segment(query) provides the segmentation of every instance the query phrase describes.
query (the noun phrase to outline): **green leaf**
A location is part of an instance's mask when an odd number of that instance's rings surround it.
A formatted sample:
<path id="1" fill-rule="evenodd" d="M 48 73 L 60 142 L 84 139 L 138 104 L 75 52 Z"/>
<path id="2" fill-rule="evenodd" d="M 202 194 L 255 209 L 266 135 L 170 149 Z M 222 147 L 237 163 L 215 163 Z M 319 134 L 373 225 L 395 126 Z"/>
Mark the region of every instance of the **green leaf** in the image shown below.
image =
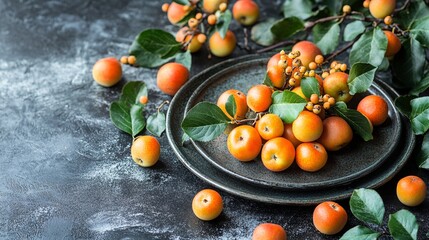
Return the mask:
<path id="1" fill-rule="evenodd" d="M 260 45 L 265 46 L 269 46 L 275 43 L 276 41 L 275 35 L 271 32 L 271 28 L 276 21 L 275 19 L 271 18 L 270 18 L 266 20 L 266 21 L 258 23 L 252 27 L 251 32 L 251 40 Z"/>
<path id="2" fill-rule="evenodd" d="M 350 66 L 358 62 L 369 63 L 377 68 L 382 62 L 387 48 L 387 39 L 383 31 L 379 27 L 375 27 L 372 31 L 369 31 L 362 35 L 353 46 L 350 53 L 350 60 L 349 58 Z"/>
<path id="3" fill-rule="evenodd" d="M 134 41 L 129 50 L 129 54 L 135 56 L 136 58 L 136 65 L 141 67 L 152 68 L 158 67 L 172 60 L 174 58 L 172 57 L 163 58 L 161 55 L 149 52 L 142 48 L 138 43 L 135 42 Z"/>
<path id="4" fill-rule="evenodd" d="M 419 227 L 415 216 L 410 212 L 407 210 L 403 209 L 393 214 L 389 215 L 388 227 L 390 233 L 394 239 L 403 239 L 416 240 L 417 238 L 418 227 Z"/>
<path id="5" fill-rule="evenodd" d="M 420 168 L 427 169 L 429 169 L 429 133 L 426 133 L 423 139 L 421 148 L 420 148 L 416 157 L 417 162 Z"/>
<path id="6" fill-rule="evenodd" d="M 424 73 L 425 59 L 425 50 L 418 41 L 412 38 L 409 38 L 402 43 L 401 50 L 395 55 L 394 59 L 391 64 L 392 65 L 393 73 L 396 78 L 393 78 L 394 83 L 400 87 L 410 89 L 412 89 L 419 85 L 419 83 L 423 77 Z"/>
<path id="7" fill-rule="evenodd" d="M 362 188 L 360 189 L 354 190 L 350 199 L 350 209 L 354 216 L 361 221 L 381 225 L 384 215 L 385 210 L 382 198 L 380 196 L 375 190 Z"/>
<path id="8" fill-rule="evenodd" d="M 181 124 L 181 126 L 185 133 L 193 140 L 206 142 L 214 139 L 220 135 L 226 128 L 230 121 L 230 120 L 216 104 L 208 102 L 200 102 L 189 110 Z"/>
<path id="9" fill-rule="evenodd" d="M 227 10 L 223 12 L 219 11 L 216 11 L 215 15 L 216 15 L 217 19 L 216 26 L 215 24 L 216 31 L 218 31 L 222 39 L 224 39 L 229 28 L 232 18 L 232 14 L 230 10 L 228 8 Z"/>
<path id="10" fill-rule="evenodd" d="M 314 40 L 316 44 L 320 49 L 324 55 L 328 54 L 334 51 L 337 47 L 339 42 L 340 32 L 340 27 L 338 23 L 333 23 L 335 24 L 317 24 L 313 29 Z"/>
<path id="11" fill-rule="evenodd" d="M 166 118 L 164 113 L 157 111 L 157 112 L 149 116 L 147 120 L 147 130 L 154 135 L 158 137 L 160 137 L 166 128 Z"/>
<path id="12" fill-rule="evenodd" d="M 348 85 L 350 89 L 350 94 L 353 95 L 367 91 L 368 89 L 371 85 L 373 81 L 377 68 L 370 64 L 366 63 L 354 63 L 350 71 L 348 81 Z"/>
<path id="13" fill-rule="evenodd" d="M 425 76 L 419 81 L 409 93 L 412 95 L 417 95 L 425 91 L 429 88 L 429 72 L 427 72 Z"/>
<path id="14" fill-rule="evenodd" d="M 182 138 L 182 143 L 181 141 L 182 145 L 186 142 L 190 140 L 190 137 L 185 133 L 183 133 Z"/>
<path id="15" fill-rule="evenodd" d="M 228 114 L 229 114 L 233 119 L 236 113 L 237 109 L 237 107 L 236 102 L 234 97 L 235 96 L 231 94 L 228 98 L 225 104 L 225 108 Z"/>
<path id="16" fill-rule="evenodd" d="M 395 99 L 394 103 L 396 107 L 402 114 L 408 118 L 411 118 L 411 111 L 412 111 L 410 102 L 412 101 L 410 100 L 417 98 L 417 96 L 408 95 L 404 95 Z"/>
<path id="17" fill-rule="evenodd" d="M 416 20 L 429 16 L 429 9 L 426 4 L 422 1 L 411 1 L 410 4 L 406 10 L 398 12 L 398 16 L 394 18 L 396 23 L 397 22 L 405 28 L 403 29 L 409 29 L 410 27 Z"/>
<path id="18" fill-rule="evenodd" d="M 416 135 L 420 135 L 425 133 L 429 128 L 429 96 L 424 96 L 426 97 L 421 97 L 413 99 L 410 101 L 411 109 L 411 113 L 410 118 L 413 131 Z"/>
<path id="19" fill-rule="evenodd" d="M 351 41 L 364 32 L 366 28 L 362 21 L 358 20 L 352 22 L 347 24 L 344 30 L 343 37 L 344 35 L 344 41 Z"/>
<path id="20" fill-rule="evenodd" d="M 134 137 L 144 129 L 145 125 L 145 121 L 144 117 L 142 113 L 143 109 L 143 106 L 134 104 L 130 105 L 128 103 L 121 101 L 114 101 L 110 106 L 110 117 L 115 126 L 121 130 L 133 136 Z"/>
<path id="21" fill-rule="evenodd" d="M 187 0 L 173 0 L 173 2 L 175 2 L 181 5 L 190 5 L 190 2 Z"/>
<path id="22" fill-rule="evenodd" d="M 381 233 L 375 231 L 371 229 L 364 226 L 359 225 L 347 231 L 340 239 L 341 240 L 377 240 Z"/>
<path id="23" fill-rule="evenodd" d="M 333 109 L 338 116 L 343 118 L 359 136 L 361 136 L 364 141 L 368 141 L 373 139 L 371 128 L 371 126 L 369 122 L 366 117 L 356 110 L 347 108 L 347 105 L 343 102 L 337 102 L 332 109 Z"/>
<path id="24" fill-rule="evenodd" d="M 287 123 L 291 123 L 297 118 L 299 114 L 304 108 L 307 102 L 297 94 L 287 90 L 280 93 L 280 91 L 273 95 L 273 100 L 272 104 L 269 109 L 269 112 L 272 113 L 277 114 L 283 121 Z"/>
<path id="25" fill-rule="evenodd" d="M 263 84 L 269 86 L 269 87 L 273 87 L 273 84 L 270 78 L 269 77 L 267 72 L 266 71 L 264 78 Z"/>
<path id="26" fill-rule="evenodd" d="M 181 43 L 177 42 L 172 34 L 159 29 L 148 29 L 143 31 L 138 35 L 134 41 L 142 48 L 147 51 L 161 56 L 165 58 L 173 56 L 180 51 L 182 46 Z"/>
<path id="27" fill-rule="evenodd" d="M 313 16 L 317 15 L 318 12 L 313 12 L 313 5 L 314 5 L 313 1 L 309 0 L 285 0 L 283 4 L 282 10 L 283 10 L 284 17 L 293 17 L 291 16 L 297 17 L 303 20 L 307 19 Z"/>
<path id="28" fill-rule="evenodd" d="M 304 29 L 304 24 L 302 20 L 296 17 L 287 17 L 289 18 L 284 18 L 275 22 L 272 26 L 271 29 L 272 34 L 274 35 L 276 39 L 282 40 L 287 38 Z"/>
<path id="29" fill-rule="evenodd" d="M 145 83 L 141 81 L 131 81 L 126 83 L 123 87 L 120 98 L 119 100 L 127 103 L 131 105 L 132 104 L 141 105 L 140 100 L 141 97 L 143 96 L 147 97 L 148 93 L 147 87 Z"/>
<path id="30" fill-rule="evenodd" d="M 300 85 L 303 93 L 308 99 L 313 94 L 317 94 L 319 97 L 320 93 L 319 83 L 316 78 L 312 77 L 306 77 L 301 80 L 301 84 Z"/>
<path id="31" fill-rule="evenodd" d="M 175 55 L 175 62 L 180 63 L 190 70 L 191 69 L 192 61 L 192 56 L 190 51 L 185 51 L 187 52 L 180 52 Z"/>
<path id="32" fill-rule="evenodd" d="M 124 85 L 120 98 L 116 101 L 112 102 L 110 106 L 110 117 L 115 126 L 121 130 L 133 136 L 134 137 L 143 130 L 146 124 L 145 119 L 143 115 L 143 111 L 144 105 L 140 103 L 139 99 L 143 96 L 147 96 L 147 89 L 146 85 L 142 82 L 138 81 L 132 81 Z"/>
<path id="33" fill-rule="evenodd" d="M 411 36 L 421 43 L 421 45 L 426 46 L 424 47 L 429 47 L 429 15 L 428 17 L 420 19 L 414 22 L 413 23 L 410 28 L 410 32 Z"/>

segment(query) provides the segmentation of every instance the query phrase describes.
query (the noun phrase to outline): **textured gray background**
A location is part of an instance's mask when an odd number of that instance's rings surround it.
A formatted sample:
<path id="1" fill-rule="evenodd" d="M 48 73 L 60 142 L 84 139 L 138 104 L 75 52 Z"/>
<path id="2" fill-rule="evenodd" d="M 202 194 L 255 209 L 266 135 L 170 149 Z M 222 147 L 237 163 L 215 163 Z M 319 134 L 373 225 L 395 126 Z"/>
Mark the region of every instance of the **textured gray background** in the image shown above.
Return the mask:
<path id="1" fill-rule="evenodd" d="M 192 213 L 191 202 L 196 192 L 210 186 L 195 176 L 181 164 L 170 148 L 165 134 L 159 139 L 162 147 L 160 161 L 154 168 L 144 169 L 134 164 L 129 154 L 131 137 L 118 131 L 110 121 L 108 110 L 110 102 L 117 98 L 124 83 L 129 80 L 142 80 L 148 85 L 150 102 L 145 113 L 154 113 L 156 105 L 171 98 L 160 93 L 155 84 L 156 70 L 140 69 L 124 66 L 124 81 L 112 88 L 102 88 L 91 79 L 91 67 L 101 57 L 125 55 L 132 40 L 143 29 L 155 27 L 174 32 L 178 29 L 170 25 L 161 10 L 162 1 L 125 0 L 117 1 L 22 1 L 2 0 L 0 7 L 0 239 L 114 239 L 121 238 L 144 239 L 249 239 L 253 230 L 260 222 L 275 222 L 285 227 L 291 239 L 335 239 L 339 236 L 327 237 L 317 233 L 312 225 L 311 215 L 314 207 L 294 207 L 263 204 L 222 193 L 225 203 L 225 210 L 217 220 L 210 222 L 199 221 Z M 378 190 L 386 203 L 386 216 L 404 207 L 416 214 L 420 225 L 419 237 L 424 238 L 429 230 L 429 198 L 420 207 L 406 208 L 399 203 L 393 191 L 398 178 L 410 174 L 418 174 L 427 180 L 428 171 L 418 171 L 412 158 L 405 168 L 390 182 Z M 214 58 L 208 61 L 206 50 L 194 55 L 193 75 L 222 59 Z M 277 12 L 283 0 L 270 1 L 257 1 L 261 7 L 263 20 Z M 350 219 L 346 228 L 351 228 L 359 223 L 349 213 Z M 244 55 L 245 51 L 236 48 L 234 56 Z M 341 201 L 342 206 L 348 206 L 348 201 Z M 239 39 L 243 40 L 241 32 L 237 30 Z M 238 25 L 232 24 L 233 29 L 238 29 Z"/>

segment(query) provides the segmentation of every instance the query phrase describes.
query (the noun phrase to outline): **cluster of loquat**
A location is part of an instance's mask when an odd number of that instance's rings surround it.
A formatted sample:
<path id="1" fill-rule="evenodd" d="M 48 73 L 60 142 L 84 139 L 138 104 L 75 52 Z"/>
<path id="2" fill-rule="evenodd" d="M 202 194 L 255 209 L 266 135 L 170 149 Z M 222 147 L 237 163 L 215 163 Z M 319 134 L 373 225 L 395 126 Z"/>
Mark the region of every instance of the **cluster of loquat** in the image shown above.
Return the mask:
<path id="1" fill-rule="evenodd" d="M 348 122 L 329 109 L 338 102 L 348 103 L 354 96 L 349 93 L 347 65 L 338 61 L 326 62 L 315 44 L 308 41 L 297 42 L 288 55 L 284 50 L 272 56 L 267 64 L 267 71 L 268 83 L 252 85 L 246 94 L 236 89 L 230 89 L 222 93 L 218 98 L 217 105 L 237 126 L 229 134 L 227 140 L 227 147 L 233 157 L 244 162 L 253 160 L 260 155 L 263 164 L 269 171 L 278 172 L 285 170 L 291 166 L 294 161 L 303 171 L 314 172 L 323 168 L 328 161 L 328 151 L 337 151 L 348 145 L 353 137 L 353 131 Z M 277 114 L 269 110 L 273 103 L 273 96 L 283 91 L 288 91 L 308 102 L 292 123 L 287 123 Z M 371 128 L 382 124 L 388 117 L 388 104 L 381 96 L 369 95 L 360 100 L 356 110 L 366 117 Z M 301 86 L 305 78 L 313 78 L 317 85 L 316 90 L 310 94 L 304 95 Z M 232 95 L 235 102 L 235 115 L 231 116 L 227 108 L 228 100 Z M 249 116 L 257 116 L 252 118 L 245 118 Z"/>

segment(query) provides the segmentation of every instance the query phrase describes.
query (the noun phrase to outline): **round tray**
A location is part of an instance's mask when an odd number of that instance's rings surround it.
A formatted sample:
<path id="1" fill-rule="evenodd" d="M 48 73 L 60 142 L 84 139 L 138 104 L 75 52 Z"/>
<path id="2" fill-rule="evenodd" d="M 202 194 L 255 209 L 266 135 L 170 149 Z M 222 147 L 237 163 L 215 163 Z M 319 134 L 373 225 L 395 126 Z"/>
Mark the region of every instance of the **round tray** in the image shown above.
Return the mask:
<path id="1" fill-rule="evenodd" d="M 327 200 L 337 200 L 349 197 L 354 189 L 361 188 L 375 188 L 385 183 L 393 177 L 402 167 L 411 154 L 415 144 L 415 138 L 410 128 L 409 122 L 400 117 L 403 126 L 400 135 L 394 137 L 399 140 L 398 143 L 401 147 L 395 148 L 383 163 L 370 174 L 355 181 L 347 182 L 336 186 L 323 189 L 310 189 L 303 191 L 299 188 L 289 188 L 285 189 L 257 184 L 238 178 L 227 173 L 214 165 L 203 157 L 194 146 L 188 142 L 182 143 L 183 132 L 180 125 L 184 115 L 188 100 L 207 78 L 219 72 L 232 65 L 261 58 L 267 59 L 267 56 L 257 56 L 251 55 L 243 57 L 228 60 L 218 64 L 202 72 L 193 78 L 184 86 L 180 90 L 173 99 L 167 113 L 166 131 L 169 142 L 179 159 L 187 168 L 197 176 L 216 187 L 235 195 L 258 201 L 270 203 L 296 205 L 302 205 L 315 204 Z M 397 95 L 391 88 L 382 82 L 378 84 L 391 96 Z"/>
<path id="2" fill-rule="evenodd" d="M 304 172 L 295 164 L 283 172 L 273 172 L 266 169 L 259 158 L 249 162 L 241 162 L 235 159 L 228 151 L 226 144 L 227 135 L 223 133 L 220 137 L 208 142 L 193 142 L 196 148 L 205 159 L 227 174 L 255 184 L 286 189 L 298 189 L 305 190 L 310 189 L 331 187 L 353 181 L 372 172 L 384 162 L 398 145 L 399 140 L 396 136 L 401 135 L 402 125 L 399 113 L 394 106 L 393 97 L 375 81 L 367 93 L 356 95 L 348 105 L 354 107 L 363 96 L 370 94 L 380 95 L 387 100 L 389 111 L 389 118 L 383 125 L 375 128 L 373 133 L 374 139 L 367 142 L 363 141 L 359 136 L 355 135 L 352 142 L 345 148 L 340 151 L 328 153 L 328 162 L 323 169 L 317 172 Z M 183 96 L 183 92 L 175 96 L 178 101 L 187 102 L 185 112 L 200 101 L 207 101 L 216 103 L 218 97 L 226 90 L 233 88 L 246 93 L 251 86 L 262 82 L 265 74 L 268 58 L 264 56 L 256 56 L 248 60 L 244 60 L 231 64 L 212 74 L 204 74 L 202 82 L 189 99 Z"/>

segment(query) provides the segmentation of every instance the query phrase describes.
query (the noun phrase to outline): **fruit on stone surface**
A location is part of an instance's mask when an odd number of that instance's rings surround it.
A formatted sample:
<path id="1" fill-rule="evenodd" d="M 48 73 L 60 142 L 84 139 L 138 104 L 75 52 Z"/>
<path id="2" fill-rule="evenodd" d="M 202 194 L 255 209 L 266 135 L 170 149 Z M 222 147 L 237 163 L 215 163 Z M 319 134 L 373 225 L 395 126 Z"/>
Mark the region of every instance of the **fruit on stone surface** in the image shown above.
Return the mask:
<path id="1" fill-rule="evenodd" d="M 120 61 L 118 59 L 111 57 L 106 57 L 108 58 L 103 58 L 97 61 L 94 65 L 92 69 L 92 75 L 95 82 L 102 86 L 106 87 L 110 87 L 114 85 L 120 81 L 122 77 L 122 69 Z"/>
<path id="2" fill-rule="evenodd" d="M 131 154 L 132 158 L 139 166 L 146 167 L 150 167 L 157 163 L 159 159 L 160 155 L 160 145 L 158 141 L 155 137 L 147 135 L 143 136 L 139 136 L 135 139 L 134 140 L 131 147 Z"/>
<path id="3" fill-rule="evenodd" d="M 296 149 L 296 153 L 295 159 L 298 167 L 305 171 L 310 172 L 315 172 L 323 168 L 326 164 L 328 157 L 326 150 L 320 143 L 314 142 L 308 142 L 306 143 L 301 143 Z"/>
<path id="4" fill-rule="evenodd" d="M 324 79 L 323 84 L 324 94 L 328 94 L 336 100 L 337 101 L 335 102 L 342 101 L 346 103 L 350 101 L 352 99 L 353 95 L 350 94 L 350 91 L 347 80 L 349 75 L 343 72 L 334 72 L 328 76 Z"/>
<path id="5" fill-rule="evenodd" d="M 202 6 L 203 11 L 210 14 L 216 12 L 218 10 L 221 3 L 228 3 L 228 1 L 226 0 L 204 0 Z"/>
<path id="6" fill-rule="evenodd" d="M 389 15 L 391 15 L 395 9 L 396 5 L 396 0 L 371 0 L 369 3 L 369 10 L 371 14 L 374 18 L 382 19 Z"/>
<path id="7" fill-rule="evenodd" d="M 281 226 L 277 224 L 271 223 L 260 223 L 253 231 L 252 236 L 252 240 L 287 240 L 287 234 L 284 228 Z"/>
<path id="8" fill-rule="evenodd" d="M 348 218 L 347 212 L 345 210 L 342 206 L 335 202 L 329 201 L 325 201 L 316 206 L 313 212 L 313 223 L 316 229 L 322 233 L 328 235 L 333 235 L 339 233 L 343 229 L 347 222 Z"/>
<path id="9" fill-rule="evenodd" d="M 250 26 L 254 24 L 258 21 L 259 17 L 259 7 L 257 3 L 252 0 L 239 0 L 234 3 L 232 10 L 233 18 L 241 24 L 245 26 Z"/>
<path id="10" fill-rule="evenodd" d="M 292 125 L 292 130 L 293 134 L 299 141 L 304 142 L 311 142 L 316 140 L 322 135 L 323 129 L 323 123 L 320 117 L 317 115 L 311 112 L 304 110 L 298 116 L 293 122 Z"/>
<path id="11" fill-rule="evenodd" d="M 425 183 L 420 177 L 411 175 L 403 178 L 398 181 L 396 190 L 397 196 L 400 202 L 405 205 L 408 206 L 413 207 L 419 205 L 424 201 L 426 197 L 427 187 Z"/>
<path id="12" fill-rule="evenodd" d="M 227 147 L 232 156 L 241 161 L 250 161 L 256 158 L 259 154 L 262 147 L 262 140 L 258 132 L 254 127 L 247 125 L 241 125 L 234 128 L 229 134 L 227 140 Z"/>
<path id="13" fill-rule="evenodd" d="M 191 30 L 187 27 L 186 26 L 182 28 L 176 33 L 176 41 L 180 42 L 183 44 L 189 44 L 186 46 L 186 50 L 188 50 L 192 53 L 197 52 L 202 46 L 204 42 L 200 42 L 198 39 L 199 35 L 204 35 L 199 33 L 192 36 Z"/>
<path id="14" fill-rule="evenodd" d="M 271 88 L 267 86 L 262 84 L 258 84 L 253 86 L 248 90 L 246 99 L 247 101 L 248 107 L 252 110 L 256 112 L 262 112 L 268 110 L 272 102 L 272 97 L 271 99 L 272 92 Z"/>
<path id="15" fill-rule="evenodd" d="M 322 55 L 322 54 L 321 50 L 317 47 L 317 45 L 309 41 L 300 41 L 293 46 L 292 51 L 292 52 L 297 51 L 301 52 L 299 57 L 298 57 L 301 61 L 302 65 L 308 68 L 310 63 L 314 61 L 316 56 L 318 55 Z"/>
<path id="16" fill-rule="evenodd" d="M 172 96 L 185 84 L 189 77 L 189 70 L 183 65 L 179 63 L 172 62 L 164 64 L 158 71 L 157 76 L 157 85 L 160 90 L 165 93 Z"/>
<path id="17" fill-rule="evenodd" d="M 242 92 L 238 90 L 233 89 L 229 89 L 221 94 L 218 99 L 217 102 L 217 106 L 221 108 L 224 113 L 232 120 L 233 119 L 244 119 L 246 114 L 248 110 L 248 108 L 246 100 L 246 95 Z M 232 95 L 233 95 L 236 105 L 236 112 L 234 116 L 229 115 L 226 109 L 226 104 L 228 100 L 228 98 Z"/>
<path id="18" fill-rule="evenodd" d="M 192 203 L 192 209 L 195 215 L 200 219 L 205 221 L 209 221 L 214 219 L 218 217 L 221 213 L 223 209 L 223 200 L 220 194 L 216 191 L 212 189 L 203 189 L 194 196 Z"/>
<path id="19" fill-rule="evenodd" d="M 282 137 L 279 137 L 268 140 L 263 146 L 261 152 L 261 158 L 264 166 L 271 171 L 275 172 L 279 172 L 285 170 L 290 167 L 294 160 L 295 156 L 295 149 L 292 143 L 288 140 Z"/>
<path id="20" fill-rule="evenodd" d="M 373 126 L 378 126 L 382 124 L 387 120 L 388 116 L 388 105 L 384 98 L 380 96 L 376 95 L 369 95 L 360 100 L 357 107 L 357 111 L 358 111 L 368 118 L 371 122 Z"/>
<path id="21" fill-rule="evenodd" d="M 383 31 L 387 38 L 388 42 L 387 48 L 385 54 L 386 57 L 390 58 L 397 54 L 400 51 L 401 47 L 401 42 L 399 38 L 391 31 L 383 30 L 385 31 Z"/>
<path id="22" fill-rule="evenodd" d="M 167 13 L 167 17 L 170 23 L 174 25 L 176 24 L 186 16 L 192 10 L 191 8 L 187 8 L 183 5 L 177 3 L 173 1 L 172 1 L 168 8 Z"/>
<path id="23" fill-rule="evenodd" d="M 350 126 L 343 118 L 336 116 L 332 116 L 323 120 L 323 132 L 321 136 L 317 141 L 323 145 L 328 151 L 335 151 L 339 150 L 349 144 L 353 138 L 353 132 Z"/>
<path id="24" fill-rule="evenodd" d="M 269 113 L 270 114 L 265 114 L 258 122 L 257 129 L 260 136 L 265 140 L 269 140 L 278 137 L 282 136 L 284 131 L 284 126 L 283 122 L 279 116 L 275 114 Z"/>
<path id="25" fill-rule="evenodd" d="M 225 36 L 225 38 L 222 38 L 219 32 L 217 31 L 213 33 L 209 40 L 209 44 L 210 52 L 214 55 L 218 57 L 225 57 L 231 54 L 234 50 L 236 46 L 237 41 L 234 33 L 230 30 L 228 30 Z"/>

